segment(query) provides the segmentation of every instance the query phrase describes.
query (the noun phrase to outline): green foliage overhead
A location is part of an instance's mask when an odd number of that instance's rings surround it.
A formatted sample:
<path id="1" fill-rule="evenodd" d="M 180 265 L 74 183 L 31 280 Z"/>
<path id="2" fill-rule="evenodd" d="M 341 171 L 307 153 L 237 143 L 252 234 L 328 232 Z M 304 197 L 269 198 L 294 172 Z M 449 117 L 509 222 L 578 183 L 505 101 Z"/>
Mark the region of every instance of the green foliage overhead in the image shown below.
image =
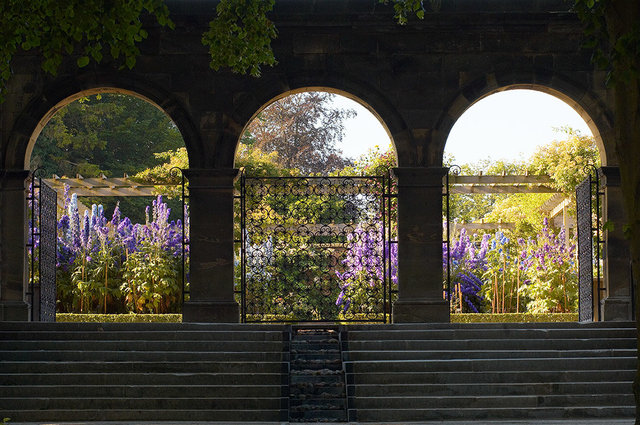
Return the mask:
<path id="1" fill-rule="evenodd" d="M 65 1 L 47 0 L 5 0 L 0 3 L 0 101 L 4 99 L 7 83 L 12 74 L 11 64 L 15 55 L 20 51 L 37 50 L 42 59 L 42 70 L 52 75 L 56 75 L 64 57 L 74 55 L 79 68 L 85 67 L 92 62 L 100 63 L 107 57 L 116 62 L 120 68 L 134 68 L 139 51 L 138 44 L 149 35 L 142 25 L 142 17 L 146 14 L 154 16 L 160 25 L 174 29 L 174 24 L 169 17 L 169 11 L 164 0 L 69 0 Z M 209 48 L 211 59 L 210 66 L 216 71 L 222 68 L 229 68 L 234 72 L 260 77 L 262 65 L 272 66 L 277 63 L 270 42 L 277 37 L 277 29 L 267 15 L 273 8 L 275 0 L 220 0 L 216 10 L 217 16 L 210 22 L 209 29 L 202 35 L 202 43 Z M 379 0 L 383 3 L 393 3 L 397 23 L 406 24 L 411 14 L 424 19 L 425 9 L 421 0 Z M 438 11 L 440 0 L 430 0 L 431 8 Z"/>
<path id="2" fill-rule="evenodd" d="M 592 59 L 597 66 L 608 71 L 608 82 L 613 83 L 619 80 L 628 81 L 640 75 L 640 22 L 636 21 L 628 25 L 622 22 L 627 19 L 625 10 L 634 0 L 574 0 L 573 8 L 584 25 L 586 38 L 585 46 L 593 51 Z"/>
<path id="3" fill-rule="evenodd" d="M 217 7 L 217 17 L 211 21 L 209 29 L 202 37 L 203 44 L 209 47 L 211 58 L 210 66 L 215 70 L 226 67 L 237 73 L 248 74 L 258 78 L 261 74 L 260 65 L 273 66 L 276 62 L 271 46 L 271 40 L 276 38 L 277 32 L 273 23 L 267 18 L 266 14 L 273 9 L 274 0 L 222 0 Z"/>
<path id="4" fill-rule="evenodd" d="M 173 28 L 168 9 L 163 0 L 68 0 L 64 1 L 52 0 L 3 0 L 0 5 L 0 95 L 4 89 L 12 73 L 11 63 L 14 56 L 19 50 L 28 51 L 36 49 L 42 57 L 42 69 L 52 75 L 56 75 L 64 56 L 71 55 L 77 56 L 77 67 L 85 67 L 92 61 L 100 63 L 106 55 L 119 62 L 121 68 L 133 68 L 140 52 L 137 44 L 147 37 L 148 33 L 142 26 L 141 17 L 146 13 L 154 15 L 160 25 Z"/>

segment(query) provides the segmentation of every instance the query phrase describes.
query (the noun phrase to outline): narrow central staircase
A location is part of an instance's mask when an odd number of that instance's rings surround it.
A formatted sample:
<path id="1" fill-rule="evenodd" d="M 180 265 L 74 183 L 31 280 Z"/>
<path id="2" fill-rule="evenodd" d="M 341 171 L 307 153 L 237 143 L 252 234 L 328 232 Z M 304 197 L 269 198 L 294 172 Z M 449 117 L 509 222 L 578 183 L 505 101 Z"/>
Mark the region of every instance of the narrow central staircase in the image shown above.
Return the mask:
<path id="1" fill-rule="evenodd" d="M 289 416 L 291 422 L 346 422 L 347 418 L 345 386 L 340 339 L 340 334 L 337 328 L 325 327 L 293 327 L 292 332 L 290 351 L 291 355 Z"/>

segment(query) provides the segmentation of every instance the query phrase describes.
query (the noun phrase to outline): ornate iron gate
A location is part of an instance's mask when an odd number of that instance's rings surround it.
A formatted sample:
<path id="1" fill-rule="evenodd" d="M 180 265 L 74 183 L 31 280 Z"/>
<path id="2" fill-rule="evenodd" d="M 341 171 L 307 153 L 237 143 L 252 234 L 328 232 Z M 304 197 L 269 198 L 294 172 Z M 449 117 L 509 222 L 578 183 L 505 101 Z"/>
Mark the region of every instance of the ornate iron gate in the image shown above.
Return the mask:
<path id="1" fill-rule="evenodd" d="M 600 194 L 598 172 L 594 169 L 593 177 L 590 172 L 588 176 L 576 189 L 577 223 L 578 251 L 579 321 L 591 321 L 595 319 L 600 320 L 600 296 L 602 289 L 600 266 Z M 596 275 L 594 280 L 594 270 Z"/>
<path id="2" fill-rule="evenodd" d="M 29 240 L 27 244 L 30 254 L 30 270 L 28 295 L 30 299 L 31 309 L 31 321 L 37 321 L 54 322 L 56 311 L 56 278 L 57 244 L 57 193 L 33 172 L 28 198 L 30 209 L 30 227 Z"/>
<path id="3" fill-rule="evenodd" d="M 189 232 L 189 215 L 188 204 L 189 196 L 187 179 L 182 168 L 178 167 L 172 167 L 169 171 L 170 175 L 175 175 L 180 178 L 181 214 L 182 225 L 181 230 L 181 275 L 180 279 L 181 283 L 181 301 L 182 307 L 184 307 L 184 303 L 190 299 L 190 289 L 188 280 L 189 268 L 190 237 Z"/>
<path id="4" fill-rule="evenodd" d="M 241 212 L 240 229 L 240 284 L 237 293 L 240 299 L 243 322 L 305 322 L 314 321 L 387 322 L 389 315 L 392 294 L 396 292 L 390 283 L 395 280 L 391 257 L 397 248 L 390 217 L 392 207 L 389 177 L 242 177 L 240 193 Z"/>

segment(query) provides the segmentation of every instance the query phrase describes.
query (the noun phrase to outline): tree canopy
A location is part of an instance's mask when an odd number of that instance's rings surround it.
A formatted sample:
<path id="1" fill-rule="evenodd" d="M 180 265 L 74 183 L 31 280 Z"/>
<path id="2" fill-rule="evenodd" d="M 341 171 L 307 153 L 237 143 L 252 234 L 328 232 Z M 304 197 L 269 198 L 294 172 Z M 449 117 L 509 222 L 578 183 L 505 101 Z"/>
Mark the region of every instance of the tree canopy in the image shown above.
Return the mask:
<path id="1" fill-rule="evenodd" d="M 265 153 L 276 153 L 275 161 L 284 169 L 297 169 L 304 173 L 326 173 L 341 169 L 350 164 L 349 160 L 343 157 L 336 145 L 341 142 L 344 136 L 344 120 L 356 115 L 355 110 L 335 108 L 332 104 L 335 94 L 314 91 L 294 94 L 275 101 L 260 112 L 256 118 L 249 124 L 242 139 L 242 143 Z"/>
<path id="2" fill-rule="evenodd" d="M 94 177 L 103 174 L 107 176 L 121 176 L 125 173 L 132 175 L 161 162 L 162 158 L 154 158 L 154 153 L 177 149 L 185 145 L 180 132 L 168 116 L 148 102 L 133 96 L 114 93 L 109 93 L 87 97 L 71 103 L 57 112 L 44 127 L 35 144 L 31 160 L 32 167 L 43 167 L 47 174 L 74 176 L 79 173 L 85 177 Z"/>

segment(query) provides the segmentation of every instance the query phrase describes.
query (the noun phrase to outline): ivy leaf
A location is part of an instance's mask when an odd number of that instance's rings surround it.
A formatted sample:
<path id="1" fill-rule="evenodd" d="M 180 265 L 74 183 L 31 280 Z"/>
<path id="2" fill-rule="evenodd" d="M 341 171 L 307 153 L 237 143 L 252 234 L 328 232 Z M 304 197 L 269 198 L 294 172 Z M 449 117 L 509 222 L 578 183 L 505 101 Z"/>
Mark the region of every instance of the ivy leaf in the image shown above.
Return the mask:
<path id="1" fill-rule="evenodd" d="M 82 68 L 88 65 L 90 60 L 88 56 L 82 56 L 77 59 L 77 63 L 78 67 Z"/>

